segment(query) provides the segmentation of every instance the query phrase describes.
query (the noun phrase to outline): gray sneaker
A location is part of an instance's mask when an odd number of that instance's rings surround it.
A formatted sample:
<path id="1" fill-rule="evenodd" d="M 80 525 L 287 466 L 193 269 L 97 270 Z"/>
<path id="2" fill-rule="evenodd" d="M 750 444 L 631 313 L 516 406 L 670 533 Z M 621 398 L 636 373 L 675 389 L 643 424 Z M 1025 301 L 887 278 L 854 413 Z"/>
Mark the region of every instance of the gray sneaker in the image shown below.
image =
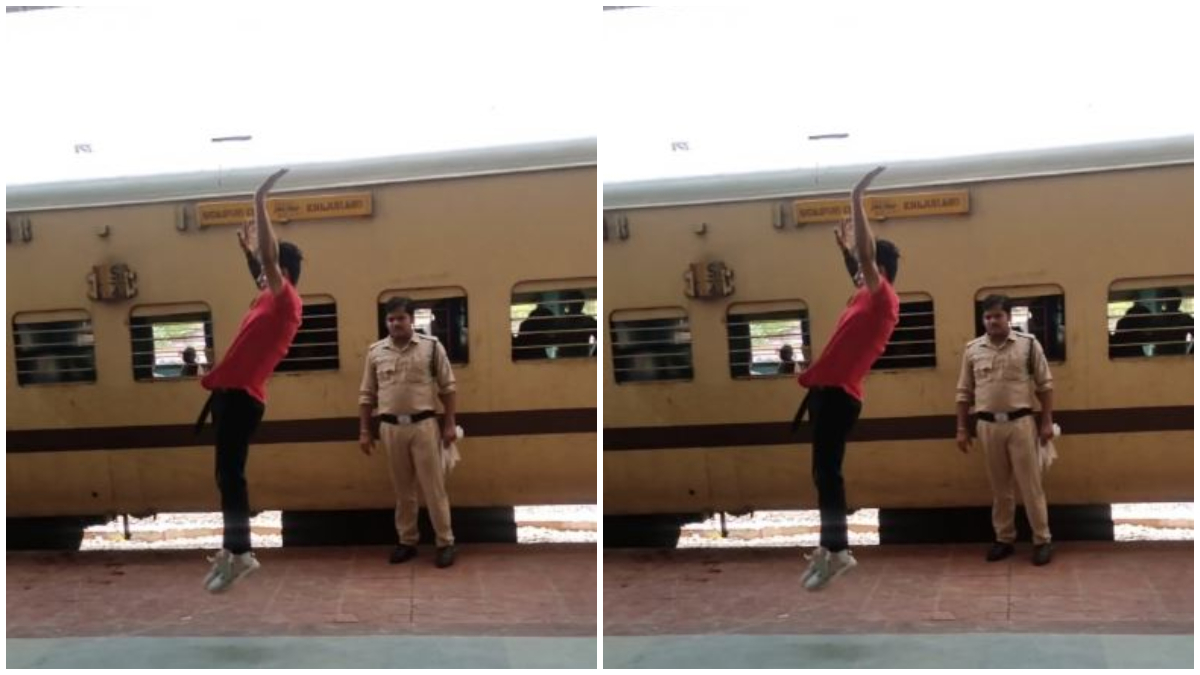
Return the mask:
<path id="1" fill-rule="evenodd" d="M 205 577 L 202 584 L 206 589 L 218 575 L 223 567 L 229 565 L 232 554 L 228 549 L 222 549 L 212 556 L 207 557 L 207 561 L 213 564 Z"/>
<path id="2" fill-rule="evenodd" d="M 812 562 L 809 572 L 805 572 L 804 585 L 807 590 L 814 591 L 824 587 L 830 582 L 856 566 L 857 562 L 848 549 L 833 554 L 823 547 L 817 549 L 810 558 Z"/>
<path id="3" fill-rule="evenodd" d="M 206 580 L 206 589 L 211 593 L 217 593 L 225 590 L 237 581 L 257 570 L 261 566 L 252 552 L 235 555 L 223 548 L 217 555 L 212 558 L 213 566 Z"/>
<path id="4" fill-rule="evenodd" d="M 826 560 L 829 554 L 828 550 L 822 547 L 817 547 L 812 553 L 804 554 L 804 559 L 809 562 L 808 566 L 802 576 L 801 583 L 806 586 L 809 579 L 813 574 L 817 572 L 819 566 L 826 564 Z"/>

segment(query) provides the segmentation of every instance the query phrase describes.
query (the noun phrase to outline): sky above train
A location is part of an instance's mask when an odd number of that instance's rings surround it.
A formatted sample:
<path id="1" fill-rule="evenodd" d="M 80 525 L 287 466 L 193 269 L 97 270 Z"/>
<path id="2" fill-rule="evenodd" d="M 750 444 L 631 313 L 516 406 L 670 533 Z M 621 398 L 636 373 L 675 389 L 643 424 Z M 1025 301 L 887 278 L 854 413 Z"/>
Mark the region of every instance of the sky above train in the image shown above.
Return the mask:
<path id="1" fill-rule="evenodd" d="M 808 3 L 789 9 L 622 9 L 503 6 L 463 8 L 356 6 L 327 9 L 69 8 L 5 15 L 7 117 L 4 152 L 7 185 L 395 155 L 598 136 L 604 182 L 916 159 L 1194 133 L 1194 45 L 1185 3 L 1130 3 L 1121 10 L 1075 3 L 953 3 L 930 0 L 905 3 Z"/>
<path id="2" fill-rule="evenodd" d="M 222 7 L 65 8 L 7 14 L 5 20 L 6 89 L 9 95 L 5 136 L 6 182 L 11 184 L 375 157 L 596 136 L 597 120 L 591 98 L 596 85 L 586 70 L 592 50 L 582 37 L 597 29 L 601 11 L 588 8 L 543 9 L 532 22 L 506 7 L 391 7 L 292 4 L 285 9 Z"/>
<path id="3" fill-rule="evenodd" d="M 628 10 L 605 13 L 606 112 L 601 124 L 604 182 L 921 159 L 1193 134 L 1195 121 L 1195 42 L 1186 5 L 1157 2 L 1125 3 L 1121 10 L 1075 2 L 1006 2 L 968 3 L 919 0 L 901 3 L 849 2 L 805 3 L 790 10 Z"/>

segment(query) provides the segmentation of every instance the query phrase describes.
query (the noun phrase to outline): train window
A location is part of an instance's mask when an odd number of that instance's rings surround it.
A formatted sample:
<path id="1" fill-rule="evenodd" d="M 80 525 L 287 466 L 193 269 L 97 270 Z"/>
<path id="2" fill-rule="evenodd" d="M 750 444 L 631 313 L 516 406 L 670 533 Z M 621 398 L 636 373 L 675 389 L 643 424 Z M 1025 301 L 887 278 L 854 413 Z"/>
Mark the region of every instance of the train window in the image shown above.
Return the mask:
<path id="1" fill-rule="evenodd" d="M 208 371 L 212 364 L 213 336 L 211 312 L 208 306 L 202 303 L 134 307 L 129 320 L 133 376 L 136 381 L 158 381 L 199 376 Z"/>
<path id="2" fill-rule="evenodd" d="M 812 359 L 808 307 L 800 300 L 757 303 L 735 303 L 728 308 L 726 321 L 731 378 L 755 378 L 793 375 Z"/>
<path id="3" fill-rule="evenodd" d="M 681 308 L 667 308 L 654 310 L 617 310 L 610 316 L 611 343 L 613 355 L 612 365 L 616 383 L 674 380 L 689 380 L 693 378 L 691 335 L 687 313 Z"/>
<path id="4" fill-rule="evenodd" d="M 22 386 L 47 384 L 95 382 L 97 378 L 94 334 L 90 314 L 81 310 L 19 313 L 13 317 L 13 330 L 17 383 Z"/>
<path id="5" fill-rule="evenodd" d="M 1012 302 L 1011 324 L 1014 329 L 1034 335 L 1042 346 L 1049 362 L 1064 362 L 1066 358 L 1066 346 L 1065 297 L 1060 286 L 1047 285 L 1028 287 L 1005 287 L 982 289 L 975 296 L 975 336 L 984 335 L 982 300 L 992 294 L 1007 295 Z"/>
<path id="6" fill-rule="evenodd" d="M 510 306 L 511 356 L 514 361 L 544 360 L 570 358 L 595 358 L 597 349 L 596 297 L 597 293 L 595 279 L 578 281 L 538 282 L 521 283 L 514 287 Z"/>
<path id="7" fill-rule="evenodd" d="M 1194 337 L 1194 284 L 1191 277 L 1168 278 L 1121 281 L 1113 284 L 1108 292 L 1107 315 L 1109 339 L 1109 355 L 1111 359 L 1193 354 Z"/>
<path id="8" fill-rule="evenodd" d="M 415 306 L 414 319 L 417 331 L 437 338 L 443 345 L 452 364 L 460 365 L 469 363 L 469 332 L 467 299 L 465 291 L 460 288 L 434 288 L 409 290 L 388 290 L 381 295 L 378 304 L 378 333 L 381 339 L 387 336 L 385 305 L 391 297 L 408 297 L 413 300 Z"/>
<path id="9" fill-rule="evenodd" d="M 283 372 L 339 370 L 337 307 L 335 299 L 330 296 L 318 295 L 303 295 L 302 320 L 296 335 L 283 360 L 277 366 L 274 372 Z"/>
<path id="10" fill-rule="evenodd" d="M 934 319 L 934 305 L 932 297 L 927 294 L 902 294 L 900 298 L 899 321 L 883 353 L 872 366 L 872 370 L 888 370 L 936 367 L 936 345 Z"/>

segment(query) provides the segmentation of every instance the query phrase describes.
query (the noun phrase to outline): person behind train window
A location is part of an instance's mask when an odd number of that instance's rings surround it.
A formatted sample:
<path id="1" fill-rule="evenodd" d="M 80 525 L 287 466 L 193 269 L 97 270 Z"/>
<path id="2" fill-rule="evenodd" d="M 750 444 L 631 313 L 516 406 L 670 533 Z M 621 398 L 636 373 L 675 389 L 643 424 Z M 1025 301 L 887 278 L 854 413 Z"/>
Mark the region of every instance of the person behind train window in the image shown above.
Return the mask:
<path id="1" fill-rule="evenodd" d="M 1045 354 L 1039 342 L 1032 336 L 1011 329 L 1011 301 L 1004 295 L 990 295 L 982 303 L 985 334 L 967 343 L 957 386 L 956 402 L 957 422 L 956 443 L 964 454 L 972 445 L 968 425 L 968 411 L 973 405 L 976 412 L 976 432 L 982 446 L 993 497 L 992 519 L 996 539 L 986 555 L 988 562 L 999 561 L 1013 554 L 1016 535 L 1013 482 L 1019 490 L 1033 534 L 1033 565 L 1045 565 L 1051 561 L 1052 547 L 1037 443 L 1047 443 L 1053 439 L 1053 381 Z M 1036 424 L 1032 405 L 1035 395 L 1041 404 Z"/>
<path id="2" fill-rule="evenodd" d="M 778 367 L 777 374 L 795 374 L 797 365 L 794 360 L 794 350 L 790 345 L 786 344 L 779 348 L 779 355 L 780 363 Z"/>
<path id="3" fill-rule="evenodd" d="M 799 383 L 809 391 L 796 416 L 797 425 L 807 410 L 811 412 L 813 435 L 812 464 L 821 517 L 820 546 L 809 556 L 810 564 L 803 577 L 805 588 L 814 591 L 858 564 L 848 549 L 847 504 L 842 469 L 847 437 L 861 413 L 863 395 L 862 384 L 873 363 L 882 353 L 898 321 L 899 299 L 893 287 L 898 269 L 899 253 L 894 243 L 873 237 L 865 209 L 864 194 L 870 183 L 885 167 L 878 167 L 860 180 L 851 192 L 852 234 L 845 223 L 837 234 L 839 245 L 854 258 L 854 283 L 858 289 L 839 320 L 833 334 L 820 357 L 799 376 Z"/>
<path id="4" fill-rule="evenodd" d="M 196 359 L 197 357 L 195 347 L 188 346 L 182 352 L 183 366 L 181 372 L 181 376 L 186 377 L 193 377 L 199 375 L 199 366 Z"/>
<path id="5" fill-rule="evenodd" d="M 205 580 L 205 588 L 211 592 L 219 592 L 260 567 L 251 550 L 249 501 L 245 472 L 250 440 L 262 419 L 265 409 L 267 380 L 288 351 L 301 322 L 302 304 L 295 288 L 300 276 L 302 256 L 299 248 L 292 243 L 277 241 L 266 206 L 267 193 L 288 170 L 284 169 L 273 174 L 258 188 L 254 196 L 255 221 L 245 226 L 239 237 L 244 249 L 256 251 L 261 291 L 253 302 L 224 358 L 202 378 L 201 385 L 212 392 L 197 424 L 198 430 L 212 411 L 216 441 L 216 475 L 224 520 L 223 549 L 212 559 L 213 565 Z"/>
<path id="6" fill-rule="evenodd" d="M 583 292 L 578 290 L 563 292 L 562 299 L 563 314 L 550 321 L 553 330 L 552 343 L 557 346 L 556 358 L 577 357 L 586 357 L 591 355 L 597 326 L 595 319 L 583 313 L 586 300 Z"/>
<path id="7" fill-rule="evenodd" d="M 518 325 L 518 333 L 513 340 L 512 360 L 528 360 L 549 358 L 548 348 L 552 343 L 550 330 L 553 319 L 553 312 L 540 301 L 527 317 Z"/>
<path id="8" fill-rule="evenodd" d="M 1189 353 L 1191 345 L 1188 338 L 1194 333 L 1194 320 L 1192 316 L 1180 310 L 1184 294 L 1183 289 L 1170 289 L 1167 297 L 1162 298 L 1161 313 L 1157 314 L 1151 319 L 1154 330 L 1154 355 L 1183 354 Z"/>
<path id="9" fill-rule="evenodd" d="M 438 568 L 450 567 L 456 558 L 442 452 L 456 441 L 456 399 L 455 378 L 445 349 L 437 339 L 413 331 L 414 306 L 410 298 L 391 298 L 385 306 L 388 337 L 369 346 L 360 391 L 360 450 L 369 456 L 374 446 L 371 430 L 371 414 L 377 408 L 380 422 L 379 434 L 388 458 L 396 498 L 395 521 L 399 543 L 389 557 L 392 564 L 404 563 L 417 555 L 418 533 L 418 487 L 424 497 L 436 535 L 437 553 L 435 563 Z M 439 428 L 435 410 L 438 398 L 444 407 L 444 417 Z"/>
<path id="10" fill-rule="evenodd" d="M 1109 352 L 1110 358 L 1135 357 L 1146 355 L 1150 355 L 1153 349 L 1153 336 L 1147 329 L 1152 327 L 1153 318 L 1149 308 L 1139 302 L 1132 305 L 1115 325 L 1115 331 L 1110 340 Z"/>

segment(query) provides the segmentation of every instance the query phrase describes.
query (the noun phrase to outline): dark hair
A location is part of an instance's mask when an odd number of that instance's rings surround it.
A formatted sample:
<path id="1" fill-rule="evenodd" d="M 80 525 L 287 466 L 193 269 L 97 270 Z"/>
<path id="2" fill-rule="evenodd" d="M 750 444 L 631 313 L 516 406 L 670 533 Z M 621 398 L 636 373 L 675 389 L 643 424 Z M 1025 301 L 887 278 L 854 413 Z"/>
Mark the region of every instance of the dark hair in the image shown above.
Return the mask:
<path id="1" fill-rule="evenodd" d="M 185 363 L 191 364 L 195 362 L 196 358 L 196 352 L 195 347 L 189 346 L 183 350 L 182 354 L 182 358 Z"/>
<path id="2" fill-rule="evenodd" d="M 900 257 L 899 249 L 895 244 L 885 239 L 876 239 L 876 264 L 882 270 L 889 280 L 889 283 L 894 284 L 898 271 L 898 264 Z"/>
<path id="3" fill-rule="evenodd" d="M 1003 295 L 993 294 L 984 298 L 981 304 L 981 312 L 984 313 L 999 306 L 1003 310 L 1005 314 L 1011 317 L 1012 303 L 1010 297 Z"/>
<path id="4" fill-rule="evenodd" d="M 288 274 L 289 279 L 293 285 L 298 285 L 301 272 L 301 262 L 303 258 L 301 251 L 298 246 L 289 242 L 281 241 L 279 244 L 279 253 L 278 262 L 281 269 Z"/>
<path id="5" fill-rule="evenodd" d="M 1169 312 L 1179 312 L 1182 304 L 1182 300 L 1186 295 L 1184 288 L 1176 288 L 1168 290 L 1175 295 L 1164 298 L 1164 308 Z"/>
<path id="6" fill-rule="evenodd" d="M 385 316 L 401 310 L 411 318 L 415 318 L 415 309 L 413 301 L 407 297 L 392 297 L 385 304 Z"/>
<path id="7" fill-rule="evenodd" d="M 562 300 L 565 313 L 570 314 L 581 314 L 587 298 L 581 290 L 569 290 L 562 293 Z"/>

